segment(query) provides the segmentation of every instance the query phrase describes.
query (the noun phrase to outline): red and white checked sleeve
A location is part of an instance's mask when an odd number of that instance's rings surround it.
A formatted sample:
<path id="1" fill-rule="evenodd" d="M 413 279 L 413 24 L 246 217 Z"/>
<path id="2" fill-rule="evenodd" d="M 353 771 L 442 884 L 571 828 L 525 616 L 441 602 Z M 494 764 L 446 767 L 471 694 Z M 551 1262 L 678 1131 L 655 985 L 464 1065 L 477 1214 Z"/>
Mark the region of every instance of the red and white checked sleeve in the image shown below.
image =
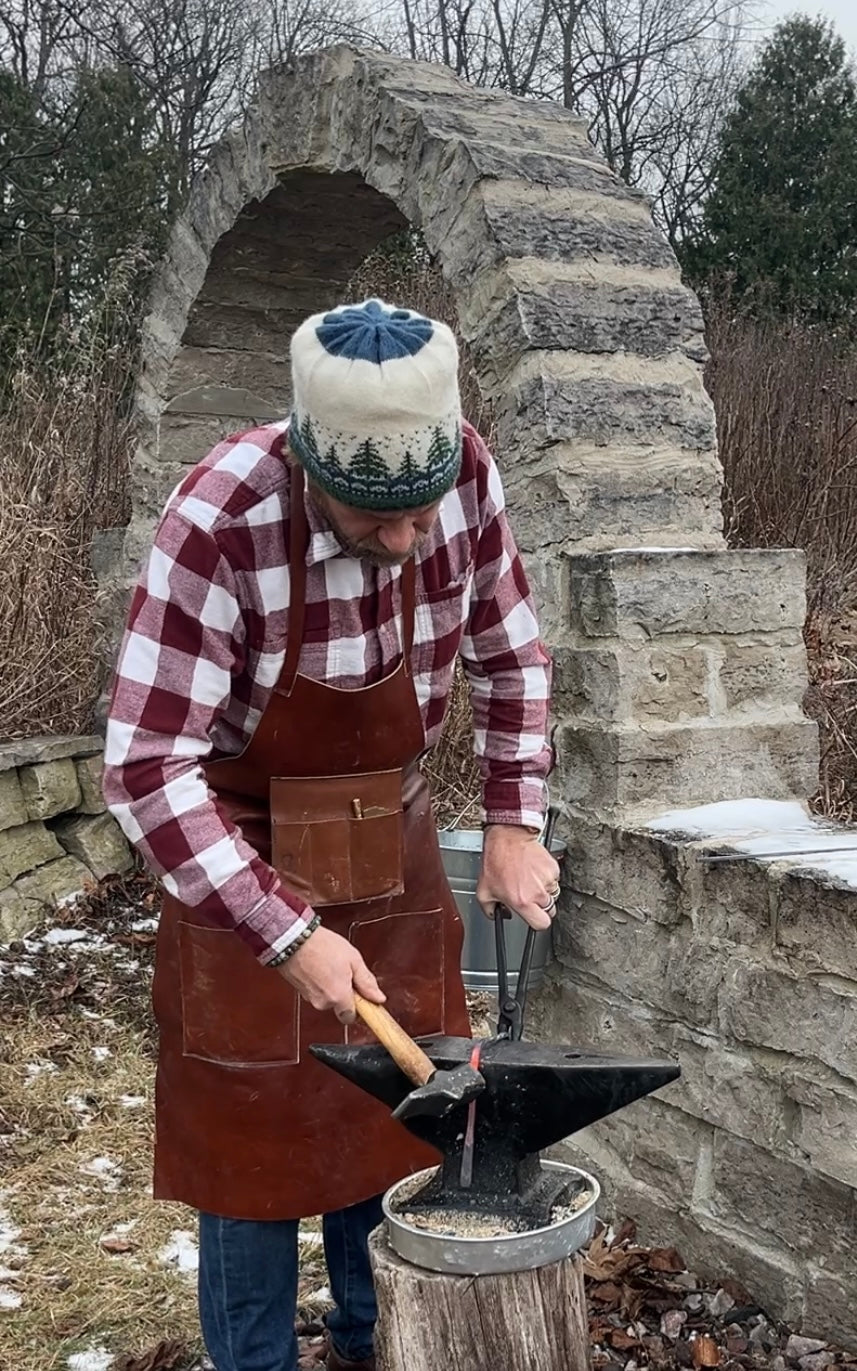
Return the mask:
<path id="1" fill-rule="evenodd" d="M 476 751 L 483 782 L 483 816 L 485 823 L 516 824 L 536 828 L 542 826 L 547 800 L 546 781 L 553 759 L 547 735 L 552 663 L 539 637 L 537 620 L 522 562 L 505 514 L 505 499 L 497 466 L 481 439 L 477 439 L 480 447 L 478 469 L 480 516 L 480 531 L 468 618 L 460 650 L 462 662 L 471 687 Z"/>
<path id="2" fill-rule="evenodd" d="M 126 834 L 169 891 L 188 906 L 198 908 L 223 927 L 234 927 L 262 963 L 286 947 L 302 932 L 313 913 L 306 903 L 283 887 L 275 871 L 243 839 L 206 784 L 201 763 L 211 751 L 212 730 L 230 698 L 232 680 L 244 665 L 244 630 L 234 576 L 213 535 L 168 507 L 158 528 L 150 556 L 135 592 L 117 668 L 107 727 L 103 788 L 106 802 Z"/>

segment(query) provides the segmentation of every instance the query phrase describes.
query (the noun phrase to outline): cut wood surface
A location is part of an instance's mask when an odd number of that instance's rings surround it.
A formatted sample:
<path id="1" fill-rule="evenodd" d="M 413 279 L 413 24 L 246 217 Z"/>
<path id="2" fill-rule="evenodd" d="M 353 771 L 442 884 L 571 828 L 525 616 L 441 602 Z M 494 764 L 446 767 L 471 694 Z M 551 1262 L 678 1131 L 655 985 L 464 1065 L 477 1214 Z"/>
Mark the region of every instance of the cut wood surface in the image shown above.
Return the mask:
<path id="1" fill-rule="evenodd" d="M 439 1274 L 408 1263 L 391 1250 L 383 1226 L 372 1235 L 370 1246 L 379 1311 L 376 1337 L 377 1371 L 589 1371 L 589 1335 L 581 1258 L 577 1255 L 537 1270 L 475 1277 Z"/>

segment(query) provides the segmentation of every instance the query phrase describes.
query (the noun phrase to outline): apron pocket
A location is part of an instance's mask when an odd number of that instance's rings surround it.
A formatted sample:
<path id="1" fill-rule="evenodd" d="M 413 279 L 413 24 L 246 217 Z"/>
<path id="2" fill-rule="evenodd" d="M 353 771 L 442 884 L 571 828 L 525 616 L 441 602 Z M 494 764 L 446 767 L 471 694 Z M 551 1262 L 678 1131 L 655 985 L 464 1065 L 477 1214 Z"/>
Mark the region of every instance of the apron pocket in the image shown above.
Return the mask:
<path id="1" fill-rule="evenodd" d="M 288 888 L 315 907 L 353 903 L 392 896 L 403 893 L 403 843 L 402 772 L 397 770 L 336 777 L 289 778 L 273 777 L 269 785 L 272 831 L 272 864 Z"/>
<path id="2" fill-rule="evenodd" d="M 426 911 L 399 913 L 353 922 L 348 931 L 349 940 L 361 954 L 387 996 L 387 1008 L 413 1038 L 444 1033 L 445 1003 L 444 914 L 440 908 Z M 359 1020 L 346 1028 L 346 1041 L 353 1043 L 374 1043 L 378 1040 Z"/>
<path id="3" fill-rule="evenodd" d="M 233 930 L 196 925 L 181 921 L 179 927 L 183 1037 L 183 1055 L 232 1066 L 296 1065 L 300 1057 L 299 1028 L 299 998 L 296 991 L 275 971 L 261 966 Z"/>

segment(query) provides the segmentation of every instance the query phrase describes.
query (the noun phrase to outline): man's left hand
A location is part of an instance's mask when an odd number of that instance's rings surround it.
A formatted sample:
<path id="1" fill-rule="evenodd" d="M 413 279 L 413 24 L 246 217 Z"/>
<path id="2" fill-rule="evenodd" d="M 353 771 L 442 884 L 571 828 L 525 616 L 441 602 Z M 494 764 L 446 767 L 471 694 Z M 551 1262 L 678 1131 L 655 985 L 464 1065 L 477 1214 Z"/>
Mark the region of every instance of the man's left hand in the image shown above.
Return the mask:
<path id="1" fill-rule="evenodd" d="M 495 904 L 500 903 L 517 913 L 532 928 L 539 930 L 548 928 L 556 911 L 556 901 L 559 891 L 559 865 L 549 851 L 540 843 L 538 834 L 526 828 L 498 824 L 487 827 L 484 833 L 482 866 L 476 892 L 477 899 L 486 915 L 493 917 Z"/>

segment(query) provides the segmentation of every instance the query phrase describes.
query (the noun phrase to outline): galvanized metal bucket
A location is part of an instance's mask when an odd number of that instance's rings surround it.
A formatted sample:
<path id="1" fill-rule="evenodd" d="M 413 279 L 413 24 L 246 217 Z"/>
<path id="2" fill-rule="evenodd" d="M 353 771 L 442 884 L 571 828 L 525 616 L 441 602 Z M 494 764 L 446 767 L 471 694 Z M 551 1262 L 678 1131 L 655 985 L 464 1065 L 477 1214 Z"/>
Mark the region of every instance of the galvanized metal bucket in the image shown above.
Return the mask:
<path id="1" fill-rule="evenodd" d="M 465 930 L 465 937 L 462 955 L 462 974 L 465 987 L 470 991 L 480 990 L 495 994 L 498 988 L 493 924 L 480 909 L 475 893 L 480 869 L 483 837 L 482 830 L 442 830 L 438 833 L 443 863 Z M 510 983 L 514 983 L 519 968 L 527 931 L 524 921 L 515 917 L 506 928 L 508 966 Z M 551 935 L 547 932 L 537 936 L 528 987 L 535 990 L 542 981 L 551 953 Z M 565 844 L 559 840 L 551 842 L 551 852 L 558 857 L 565 849 Z"/>

